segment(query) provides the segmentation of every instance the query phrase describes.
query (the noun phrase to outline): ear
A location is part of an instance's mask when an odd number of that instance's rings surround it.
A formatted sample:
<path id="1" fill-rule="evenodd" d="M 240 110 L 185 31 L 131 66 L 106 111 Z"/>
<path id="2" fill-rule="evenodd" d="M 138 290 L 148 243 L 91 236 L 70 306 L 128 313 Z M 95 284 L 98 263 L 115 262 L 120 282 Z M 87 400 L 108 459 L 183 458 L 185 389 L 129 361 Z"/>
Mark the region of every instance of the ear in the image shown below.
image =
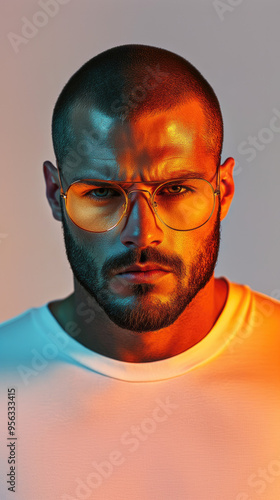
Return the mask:
<path id="1" fill-rule="evenodd" d="M 225 161 L 220 167 L 220 195 L 221 217 L 222 221 L 226 216 L 230 207 L 234 194 L 234 190 L 233 169 L 235 164 L 235 160 L 231 157 L 228 157 Z"/>
<path id="2" fill-rule="evenodd" d="M 61 190 L 58 172 L 57 168 L 49 161 L 45 161 L 43 165 L 43 170 L 46 186 L 46 195 L 50 206 L 52 211 L 53 216 L 56 220 L 61 221 L 62 219 L 60 203 L 60 194 Z"/>

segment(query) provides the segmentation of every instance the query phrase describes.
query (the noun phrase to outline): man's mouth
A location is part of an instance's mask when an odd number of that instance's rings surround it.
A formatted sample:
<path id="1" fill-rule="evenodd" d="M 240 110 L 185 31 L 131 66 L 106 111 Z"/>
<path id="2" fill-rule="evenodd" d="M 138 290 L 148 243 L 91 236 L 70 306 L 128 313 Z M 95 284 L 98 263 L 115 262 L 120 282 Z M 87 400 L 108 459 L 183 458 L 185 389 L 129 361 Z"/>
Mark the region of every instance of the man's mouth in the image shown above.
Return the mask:
<path id="1" fill-rule="evenodd" d="M 161 267 L 160 265 L 154 264 L 147 264 L 145 265 L 136 265 L 130 266 L 124 269 L 120 272 L 115 275 L 130 282 L 138 283 L 151 282 L 156 281 L 162 278 L 167 275 L 171 272 L 169 269 Z"/>

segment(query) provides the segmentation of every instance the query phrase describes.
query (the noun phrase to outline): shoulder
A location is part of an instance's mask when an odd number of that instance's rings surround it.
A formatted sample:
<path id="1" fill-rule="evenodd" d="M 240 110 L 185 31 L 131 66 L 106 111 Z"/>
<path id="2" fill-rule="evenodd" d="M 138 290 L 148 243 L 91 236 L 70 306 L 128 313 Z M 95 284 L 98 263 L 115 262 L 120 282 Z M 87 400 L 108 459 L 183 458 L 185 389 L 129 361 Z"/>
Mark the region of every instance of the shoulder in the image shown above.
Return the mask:
<path id="1" fill-rule="evenodd" d="M 272 296 L 267 295 L 258 291 L 252 289 L 247 285 L 229 282 L 230 291 L 229 295 L 231 302 L 237 304 L 236 312 L 241 311 L 243 312 L 242 316 L 247 323 L 258 328 L 264 327 L 270 331 L 280 333 L 280 303 L 277 299 L 280 295 L 280 291 L 275 289 L 272 293 Z"/>
<path id="2" fill-rule="evenodd" d="M 257 322 L 266 326 L 270 331 L 274 331 L 280 334 L 280 302 L 274 298 L 265 294 L 256 291 L 252 291 L 252 299 L 254 307 L 254 310 Z"/>
<path id="3" fill-rule="evenodd" d="M 32 322 L 32 312 L 35 310 L 32 308 L 23 312 L 16 316 L 1 323 L 0 324 L 0 338 L 3 342 L 3 339 L 11 334 L 15 333 L 15 332 L 19 334 L 24 329 L 27 327 L 30 327 L 30 323 Z"/>
<path id="4" fill-rule="evenodd" d="M 11 357 L 15 360 L 21 359 L 35 347 L 38 342 L 38 339 L 40 335 L 38 325 L 37 317 L 46 309 L 46 305 L 36 308 L 31 308 L 12 318 L 0 324 L 0 350 L 1 364 L 5 365 Z"/>

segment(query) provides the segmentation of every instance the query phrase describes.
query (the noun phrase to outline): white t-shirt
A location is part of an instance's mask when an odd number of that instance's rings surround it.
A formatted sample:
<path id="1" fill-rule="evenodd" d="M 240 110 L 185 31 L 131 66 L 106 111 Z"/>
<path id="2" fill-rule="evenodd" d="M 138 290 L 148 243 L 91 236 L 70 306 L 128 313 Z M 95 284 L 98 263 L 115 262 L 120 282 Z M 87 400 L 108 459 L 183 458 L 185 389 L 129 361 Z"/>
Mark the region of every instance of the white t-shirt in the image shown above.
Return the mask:
<path id="1" fill-rule="evenodd" d="M 1 375 L 0 408 L 1 466 L 0 498 L 22 500 L 238 500 L 280 500 L 280 303 L 245 286 L 228 282 L 229 292 L 225 307 L 213 328 L 203 340 L 185 352 L 165 360 L 143 363 L 122 362 L 94 353 L 66 333 L 53 317 L 46 304 L 32 309 L 2 324 L 0 331 Z M 8 441 L 8 400 L 11 418 L 15 415 L 15 435 Z M 8 389 L 15 389 L 15 398 L 8 399 Z M 15 494 L 10 490 L 15 473 Z"/>

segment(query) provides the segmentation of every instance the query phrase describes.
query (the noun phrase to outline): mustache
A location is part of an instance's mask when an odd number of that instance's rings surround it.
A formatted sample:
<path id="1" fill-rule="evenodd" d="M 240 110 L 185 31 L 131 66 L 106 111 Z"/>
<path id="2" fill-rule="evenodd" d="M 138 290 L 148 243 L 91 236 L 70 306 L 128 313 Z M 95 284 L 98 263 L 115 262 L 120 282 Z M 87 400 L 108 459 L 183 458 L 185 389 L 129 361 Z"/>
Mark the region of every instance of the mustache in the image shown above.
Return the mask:
<path id="1" fill-rule="evenodd" d="M 119 271 L 120 269 L 137 264 L 156 264 L 167 267 L 171 269 L 181 278 L 186 271 L 185 266 L 181 259 L 177 256 L 167 256 L 158 252 L 155 248 L 149 247 L 142 250 L 131 250 L 117 256 L 113 256 L 106 261 L 103 266 L 101 273 L 103 278 L 106 279 L 110 278 L 113 274 Z"/>

